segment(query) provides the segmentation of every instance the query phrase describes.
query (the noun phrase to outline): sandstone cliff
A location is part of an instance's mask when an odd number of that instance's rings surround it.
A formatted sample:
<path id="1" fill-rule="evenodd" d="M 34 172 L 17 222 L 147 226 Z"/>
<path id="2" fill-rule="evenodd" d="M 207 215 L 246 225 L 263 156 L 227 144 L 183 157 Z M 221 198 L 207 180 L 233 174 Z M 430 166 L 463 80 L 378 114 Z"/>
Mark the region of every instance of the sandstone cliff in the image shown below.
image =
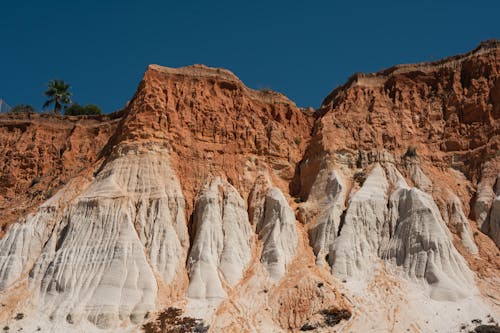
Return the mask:
<path id="1" fill-rule="evenodd" d="M 0 175 L 0 212 L 2 216 L 0 220 L 0 236 L 4 233 L 8 225 L 53 195 L 58 189 L 72 178 L 91 166 L 97 161 L 99 153 L 116 129 L 119 113 L 115 115 L 89 118 L 83 117 L 58 117 L 46 114 L 1 114 L 0 119 L 0 167 L 2 171 Z"/>
<path id="2" fill-rule="evenodd" d="M 6 234 L 0 240 L 0 321 L 12 329 L 85 332 L 92 331 L 136 331 L 170 307 L 180 308 L 188 317 L 199 318 L 212 332 L 260 332 L 313 331 L 454 332 L 471 320 L 499 317 L 500 167 L 500 44 L 489 40 L 470 53 L 431 63 L 397 66 L 378 73 L 355 75 L 343 86 L 332 91 L 315 114 L 300 108 L 278 92 L 250 90 L 232 72 L 198 65 L 176 69 L 150 65 L 131 102 L 122 112 L 98 118 L 73 118 L 42 115 L 1 115 L 0 120 L 0 167 L 0 221 Z"/>

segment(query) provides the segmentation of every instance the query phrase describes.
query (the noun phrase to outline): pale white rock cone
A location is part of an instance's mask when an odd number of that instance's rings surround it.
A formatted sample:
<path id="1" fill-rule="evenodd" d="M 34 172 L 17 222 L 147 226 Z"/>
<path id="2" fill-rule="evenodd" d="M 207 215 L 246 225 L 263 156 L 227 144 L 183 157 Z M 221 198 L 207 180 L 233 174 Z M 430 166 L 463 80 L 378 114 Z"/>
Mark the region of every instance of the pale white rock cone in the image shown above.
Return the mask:
<path id="1" fill-rule="evenodd" d="M 339 229 L 344 208 L 344 204 L 346 193 L 345 186 L 341 177 L 337 171 L 332 171 L 329 176 L 325 181 L 323 188 L 325 193 L 322 197 L 323 201 L 315 200 L 315 196 L 310 196 L 307 203 L 309 206 L 316 205 L 320 211 L 315 219 L 314 223 L 309 230 L 310 243 L 317 258 L 317 264 L 323 264 L 324 258 L 328 252 L 330 247 L 337 236 Z M 315 191 L 316 186 L 313 186 L 312 190 Z"/>
<path id="2" fill-rule="evenodd" d="M 263 215 L 257 226 L 257 230 L 259 237 L 263 244 L 263 248 L 261 257 L 261 261 L 267 270 L 272 281 L 277 282 L 282 278 L 286 271 L 287 267 L 291 262 L 295 254 L 298 241 L 298 236 L 295 223 L 295 216 L 282 192 L 276 186 L 269 189 L 265 198 Z"/>
<path id="3" fill-rule="evenodd" d="M 253 232 L 249 222 L 245 204 L 238 192 L 228 183 L 218 178 L 208 185 L 198 200 L 195 208 L 193 226 L 195 233 L 192 247 L 188 259 L 188 267 L 190 282 L 187 292 L 187 297 L 200 299 L 223 298 L 227 295 L 223 285 L 223 281 L 233 287 L 242 278 L 243 274 L 251 259 Z"/>
<path id="4" fill-rule="evenodd" d="M 407 276 L 427 283 L 430 288 L 430 296 L 435 299 L 442 300 L 455 300 L 468 296 L 474 288 L 474 278 L 464 259 L 453 246 L 449 232 L 432 197 L 416 188 L 398 188 L 391 195 L 390 215 L 398 218 L 388 243 L 383 244 L 381 251 L 382 258 L 402 269 Z"/>
<path id="5" fill-rule="evenodd" d="M 331 246 L 329 253 L 329 262 L 332 267 L 332 273 L 337 276 L 342 277 L 362 277 L 369 271 L 375 258 L 377 258 L 381 239 L 385 236 L 382 233 L 387 213 L 387 193 L 389 185 L 383 169 L 379 164 L 376 164 L 367 177 L 362 186 L 352 197 L 349 201 L 344 223 L 339 236 Z"/>
<path id="6" fill-rule="evenodd" d="M 53 199 L 43 206 L 33 220 L 24 225 L 16 225 L 0 243 L 0 253 L 10 253 L 0 258 L 0 267 L 16 267 L 8 269 L 9 273 L 2 273 L 2 285 L 7 286 L 20 277 L 21 272 L 30 270 L 30 288 L 32 292 L 33 303 L 38 310 L 54 320 L 75 323 L 84 319 L 102 327 L 115 327 L 122 322 L 138 323 L 143 321 L 146 314 L 155 309 L 157 290 L 156 275 L 167 283 L 173 281 L 176 271 L 184 265 L 188 244 L 187 228 L 184 213 L 184 201 L 178 180 L 170 165 L 167 151 L 163 149 L 148 149 L 145 153 L 140 148 L 117 151 L 115 159 L 106 164 L 84 192 L 75 197 L 58 217 L 48 212 L 46 207 Z M 17 238 L 15 247 L 10 243 Z M 49 221 L 54 227 L 48 230 Z M 15 259 L 16 265 L 9 264 Z"/>
<path id="7" fill-rule="evenodd" d="M 388 267 L 397 274 L 405 276 L 418 283 L 423 283 L 427 286 L 431 297 L 440 300 L 456 300 L 475 294 L 474 278 L 464 259 L 455 248 L 451 240 L 451 234 L 441 216 L 432 196 L 416 188 L 410 188 L 397 168 L 391 163 L 380 164 L 376 163 L 359 190 L 353 194 L 347 205 L 343 222 L 339 225 L 340 235 L 336 236 L 337 230 L 330 230 L 332 242 L 328 256 L 328 260 L 333 274 L 343 279 L 369 281 L 376 265 L 384 260 L 390 263 Z M 473 253 L 478 250 L 473 241 L 469 226 L 459 202 L 452 200 L 449 208 L 450 220 L 461 232 L 462 240 Z M 420 170 L 415 169 L 420 179 L 428 179 Z M 310 241 L 314 244 L 314 238 Z"/>

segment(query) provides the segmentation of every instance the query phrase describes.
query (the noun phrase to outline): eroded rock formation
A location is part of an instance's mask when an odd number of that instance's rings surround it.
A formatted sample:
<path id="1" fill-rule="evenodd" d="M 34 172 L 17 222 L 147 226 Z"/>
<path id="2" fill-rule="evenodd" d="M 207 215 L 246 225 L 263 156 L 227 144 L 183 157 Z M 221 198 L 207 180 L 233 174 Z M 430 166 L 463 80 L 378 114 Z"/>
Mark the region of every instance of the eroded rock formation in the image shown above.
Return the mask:
<path id="1" fill-rule="evenodd" d="M 231 287 L 240 281 L 250 261 L 252 252 L 253 234 L 249 221 L 244 201 L 235 189 L 229 184 L 218 179 L 211 182 L 198 200 L 194 215 L 193 229 L 195 234 L 188 260 L 188 269 L 190 276 L 190 285 L 187 291 L 188 297 L 197 298 L 223 298 L 227 296 L 221 278 Z"/>
<path id="2" fill-rule="evenodd" d="M 498 152 L 500 141 L 500 45 L 490 40 L 469 53 L 431 63 L 397 66 L 378 73 L 354 75 L 345 85 L 334 90 L 315 113 L 299 108 L 280 93 L 251 90 L 229 71 L 198 65 L 176 69 L 150 65 L 131 102 L 120 113 L 98 118 L 70 118 L 42 115 L 1 115 L 0 120 L 0 169 L 0 222 L 5 233 L 0 240 L 0 322 L 16 330 L 44 330 L 58 332 L 135 331 L 165 309 L 178 306 L 188 316 L 202 319 L 212 332 L 361 331 L 457 332 L 462 320 L 499 315 L 500 167 Z"/>

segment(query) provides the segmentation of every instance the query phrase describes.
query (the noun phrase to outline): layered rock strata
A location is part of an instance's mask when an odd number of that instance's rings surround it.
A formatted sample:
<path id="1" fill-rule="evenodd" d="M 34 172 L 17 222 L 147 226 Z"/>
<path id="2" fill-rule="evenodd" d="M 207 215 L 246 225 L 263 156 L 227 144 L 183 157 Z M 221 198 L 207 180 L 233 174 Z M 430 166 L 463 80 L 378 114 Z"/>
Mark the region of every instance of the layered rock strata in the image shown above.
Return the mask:
<path id="1" fill-rule="evenodd" d="M 141 331 L 141 326 L 170 307 L 180 307 L 186 316 L 202 318 L 212 332 L 361 331 L 457 332 L 463 320 L 499 315 L 500 187 L 499 183 L 500 49 L 498 42 L 489 41 L 469 53 L 432 63 L 397 66 L 374 74 L 358 74 L 330 94 L 316 113 L 301 109 L 280 93 L 250 90 L 230 71 L 198 65 L 176 69 L 150 65 L 131 102 L 121 113 L 98 118 L 69 118 L 41 115 L 1 115 L 0 122 L 1 151 L 0 212 L 5 234 L 0 240 L 0 321 L 13 329 L 76 332 L 103 331 Z"/>

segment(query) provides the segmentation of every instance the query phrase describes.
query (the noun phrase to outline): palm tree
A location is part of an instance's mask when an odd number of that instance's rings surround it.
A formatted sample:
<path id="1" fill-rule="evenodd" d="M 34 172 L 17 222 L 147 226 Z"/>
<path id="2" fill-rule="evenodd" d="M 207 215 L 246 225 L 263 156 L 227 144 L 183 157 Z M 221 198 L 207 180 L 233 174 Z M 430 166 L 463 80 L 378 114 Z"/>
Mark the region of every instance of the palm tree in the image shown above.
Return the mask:
<path id="1" fill-rule="evenodd" d="M 51 80 L 48 85 L 48 90 L 44 93 L 49 99 L 45 102 L 43 106 L 44 108 L 54 103 L 54 113 L 59 115 L 63 104 L 71 104 L 71 92 L 69 92 L 70 86 L 62 80 Z"/>

